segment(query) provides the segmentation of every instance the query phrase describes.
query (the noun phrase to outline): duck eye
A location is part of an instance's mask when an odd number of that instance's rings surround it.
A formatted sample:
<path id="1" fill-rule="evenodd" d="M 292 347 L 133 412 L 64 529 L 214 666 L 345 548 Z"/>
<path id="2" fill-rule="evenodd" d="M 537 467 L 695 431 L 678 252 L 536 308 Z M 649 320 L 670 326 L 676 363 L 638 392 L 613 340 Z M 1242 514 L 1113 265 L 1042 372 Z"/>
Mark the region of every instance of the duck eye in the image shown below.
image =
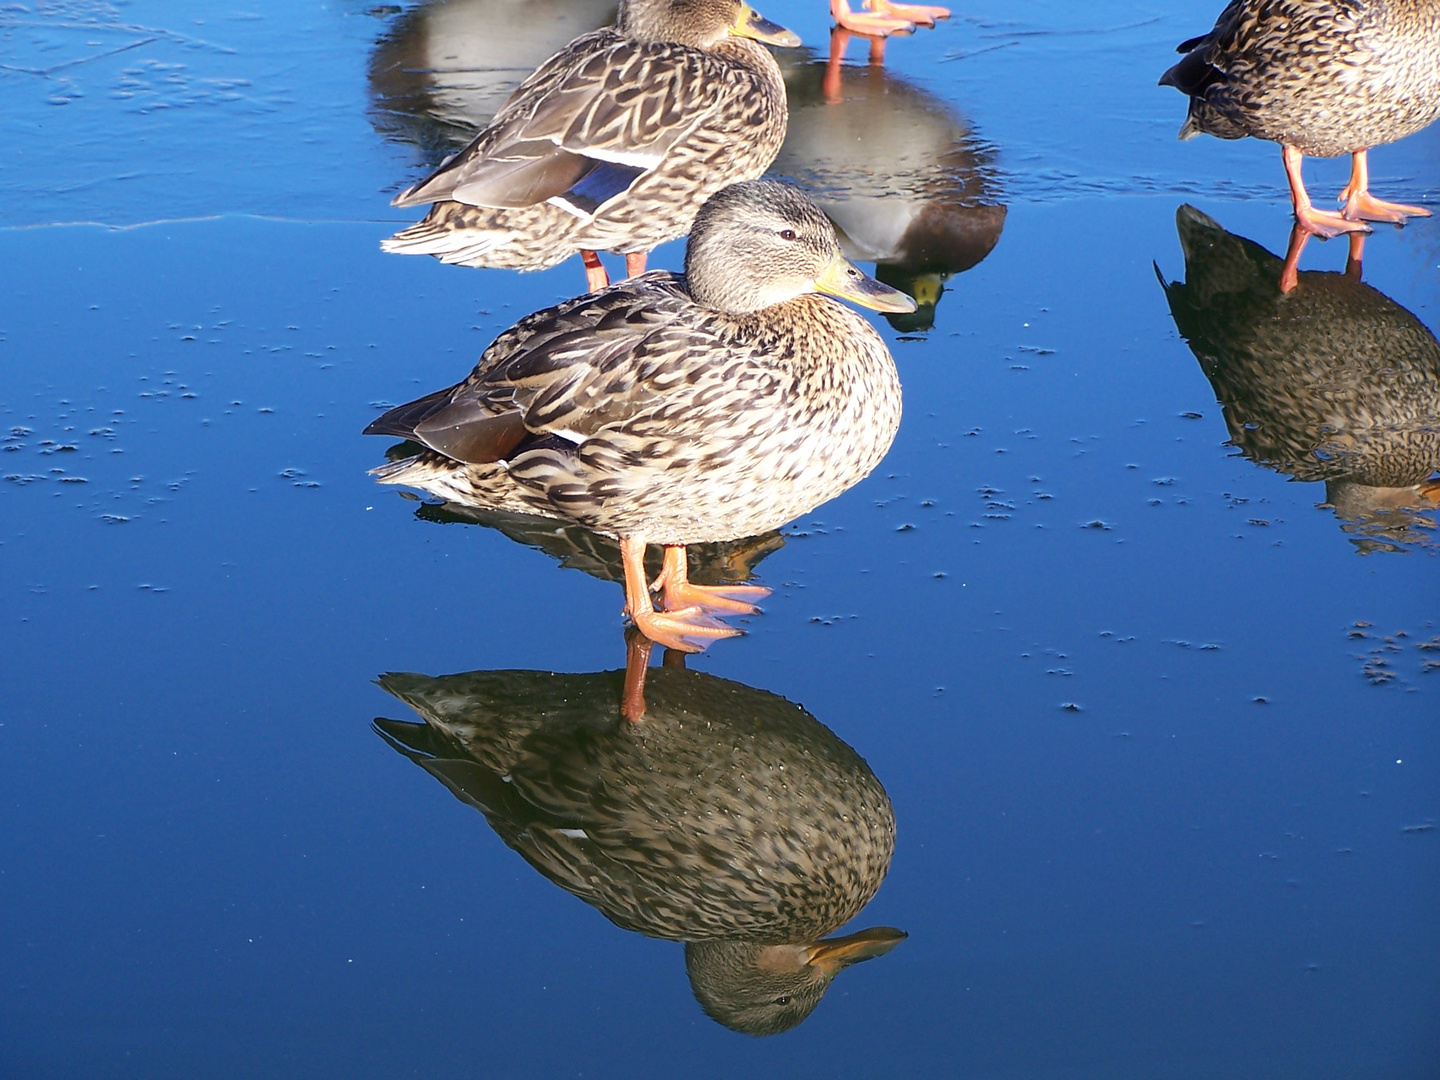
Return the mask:
<path id="1" fill-rule="evenodd" d="M 795 231 L 787 228 L 780 231 L 778 235 L 783 239 L 787 241 L 793 241 L 797 239 L 797 235 Z"/>
<path id="2" fill-rule="evenodd" d="M 773 1004 L 777 1006 L 786 1006 L 791 1000 L 789 996 L 782 996 L 774 1000 Z"/>

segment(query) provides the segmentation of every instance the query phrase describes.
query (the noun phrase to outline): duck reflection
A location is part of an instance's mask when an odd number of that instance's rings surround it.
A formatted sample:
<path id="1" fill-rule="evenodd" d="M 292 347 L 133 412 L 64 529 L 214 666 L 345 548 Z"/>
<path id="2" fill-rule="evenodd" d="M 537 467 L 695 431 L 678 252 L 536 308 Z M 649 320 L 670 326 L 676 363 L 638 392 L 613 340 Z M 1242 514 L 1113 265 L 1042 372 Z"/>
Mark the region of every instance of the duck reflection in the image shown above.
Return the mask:
<path id="1" fill-rule="evenodd" d="M 771 170 L 804 186 L 836 226 L 847 258 L 876 264 L 876 278 L 910 294 L 920 305 L 915 313 L 885 316 L 899 331 L 930 329 L 945 281 L 983 261 L 999 242 L 1006 216 L 991 149 L 975 137 L 965 119 L 946 102 L 873 62 L 865 66 L 845 66 L 842 60 L 849 33 L 839 28 L 832 32 L 830 57 L 824 60 L 803 49 L 777 54 L 785 76 L 790 110 L 789 133 Z"/>
<path id="2" fill-rule="evenodd" d="M 876 277 L 916 298 L 916 313 L 885 316 L 901 331 L 929 329 L 946 280 L 981 262 L 1000 240 L 1006 213 L 991 151 L 950 104 L 883 68 L 874 52 L 868 67 L 841 64 L 850 33 L 835 28 L 828 59 L 802 48 L 774 50 L 786 80 L 790 114 L 788 136 L 771 171 L 804 186 L 837 225 L 845 252 L 852 260 L 876 263 Z M 616 4 L 568 0 L 437 0 L 407 10 L 377 44 L 369 71 L 375 125 L 385 136 L 415 144 L 433 164 L 469 143 L 524 75 L 576 35 L 614 22 Z"/>
<path id="3" fill-rule="evenodd" d="M 891 950 L 906 935 L 882 926 L 839 937 L 824 937 L 855 916 L 875 894 L 889 869 L 896 827 L 889 797 L 863 759 L 803 709 L 771 693 L 684 668 L 681 653 L 648 672 L 649 643 L 632 631 L 626 671 L 563 675 L 536 671 L 481 671 L 441 677 L 387 673 L 379 685 L 421 715 L 423 723 L 376 719 L 375 728 L 387 741 L 481 813 L 500 838 L 546 878 L 593 906 L 618 926 L 650 937 L 683 942 L 691 987 L 704 1012 L 725 1026 L 752 1035 L 776 1034 L 804 1021 L 842 969 Z M 645 720 L 630 724 L 620 710 L 637 681 L 644 682 Z"/>
<path id="4" fill-rule="evenodd" d="M 1360 237 L 1355 239 L 1346 273 L 1301 271 L 1288 292 L 1281 290 L 1288 263 L 1249 240 L 1234 235 L 1197 209 L 1185 204 L 1176 215 L 1186 266 L 1185 282 L 1163 283 L 1177 327 L 1196 355 L 1221 404 L 1232 441 L 1246 457 L 1301 481 L 1325 481 L 1327 502 L 1362 553 L 1433 544 L 1434 518 L 1419 511 L 1433 510 L 1440 497 L 1440 342 L 1414 315 L 1360 280 Z"/>

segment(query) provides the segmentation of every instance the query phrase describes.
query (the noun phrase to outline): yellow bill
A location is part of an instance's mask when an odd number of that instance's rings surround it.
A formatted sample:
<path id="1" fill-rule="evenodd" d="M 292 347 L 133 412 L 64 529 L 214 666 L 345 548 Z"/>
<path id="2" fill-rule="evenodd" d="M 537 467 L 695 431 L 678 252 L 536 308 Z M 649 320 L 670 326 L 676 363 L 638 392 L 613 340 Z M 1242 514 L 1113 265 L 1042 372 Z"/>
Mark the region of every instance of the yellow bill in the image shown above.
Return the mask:
<path id="1" fill-rule="evenodd" d="M 850 935 L 822 940 L 807 949 L 809 965 L 822 969 L 830 978 L 846 967 L 885 954 L 908 936 L 902 931 L 888 927 L 874 927 Z"/>
<path id="2" fill-rule="evenodd" d="M 735 35 L 750 38 L 772 46 L 791 48 L 801 46 L 801 40 L 797 34 L 762 16 L 746 3 L 742 3 L 740 13 L 729 31 Z"/>
<path id="3" fill-rule="evenodd" d="M 847 260 L 838 255 L 814 283 L 818 291 L 882 312 L 899 313 L 912 313 L 918 308 L 915 299 L 868 276 Z"/>

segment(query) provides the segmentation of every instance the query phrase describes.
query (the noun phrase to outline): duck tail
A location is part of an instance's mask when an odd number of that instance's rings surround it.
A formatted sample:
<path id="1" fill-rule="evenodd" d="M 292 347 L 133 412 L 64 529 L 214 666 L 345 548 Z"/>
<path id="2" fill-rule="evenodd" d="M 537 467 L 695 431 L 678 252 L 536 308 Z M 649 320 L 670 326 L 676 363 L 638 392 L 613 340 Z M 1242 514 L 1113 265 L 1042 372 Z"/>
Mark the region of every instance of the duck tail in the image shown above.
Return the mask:
<path id="1" fill-rule="evenodd" d="M 385 252 L 413 255 L 432 255 L 447 263 L 471 266 L 491 266 L 494 255 L 517 237 L 515 230 L 505 228 L 496 220 L 497 210 L 450 202 L 436 203 L 427 216 L 419 222 L 381 241 L 381 247 Z"/>

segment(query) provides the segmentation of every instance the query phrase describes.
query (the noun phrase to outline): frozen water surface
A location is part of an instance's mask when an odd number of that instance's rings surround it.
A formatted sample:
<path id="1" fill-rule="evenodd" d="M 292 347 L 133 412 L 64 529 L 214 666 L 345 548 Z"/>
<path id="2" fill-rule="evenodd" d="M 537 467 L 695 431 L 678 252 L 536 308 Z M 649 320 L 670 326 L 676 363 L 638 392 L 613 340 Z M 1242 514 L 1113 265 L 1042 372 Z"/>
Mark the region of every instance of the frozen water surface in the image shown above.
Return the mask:
<path id="1" fill-rule="evenodd" d="M 611 671 L 624 665 L 619 588 L 583 541 L 467 523 L 372 483 L 386 443 L 357 434 L 379 409 L 459 379 L 495 332 L 580 286 L 575 264 L 524 277 L 381 254 L 377 241 L 414 216 L 387 199 L 446 153 L 546 48 L 606 18 L 606 4 L 76 3 L 0 8 L 0 583 L 5 707 L 0 715 L 0 1069 L 7 1077 L 788 1076 L 1423 1078 L 1440 1076 L 1440 707 L 1436 516 L 1377 490 L 1434 473 L 1440 227 L 1433 219 L 1369 238 L 1361 287 L 1343 281 L 1344 242 L 1310 244 L 1301 283 L 1344 299 L 1292 322 L 1264 296 L 1218 314 L 1203 283 L 1220 272 L 1183 235 L 1282 256 L 1290 227 L 1277 150 L 1266 143 L 1175 142 L 1184 100 L 1154 83 L 1177 42 L 1209 27 L 1219 4 L 1027 3 L 972 11 L 888 47 L 883 73 L 851 42 L 840 114 L 822 100 L 829 19 L 820 0 L 763 5 L 808 42 L 784 58 L 797 121 L 779 169 L 818 188 L 858 256 L 938 302 L 920 321 L 885 327 L 905 385 L 907 417 L 891 454 L 868 481 L 737 558 L 776 591 L 747 634 L 689 662 L 695 687 L 731 686 L 744 702 L 791 701 L 861 757 L 894 804 L 895 855 L 874 899 L 839 932 L 894 926 L 909 938 L 837 979 L 807 1021 L 770 1039 L 737 1035 L 707 1018 L 692 995 L 681 943 L 625 931 L 530 867 L 464 799 L 479 774 L 415 769 L 370 724 L 419 717 L 375 683 L 384 672 Z M 1403 201 L 1440 201 L 1440 127 L 1374 153 L 1375 187 Z M 1308 356 L 1322 385 L 1342 385 L 1363 355 L 1388 383 L 1363 431 L 1344 405 L 1321 408 L 1283 374 Z M 922 210 L 946 223 L 947 246 L 923 259 L 896 239 Z M 1366 328 L 1380 310 L 1407 326 L 1406 349 L 1365 353 Z M 1320 452 L 1293 456 L 1266 434 L 1310 431 Z M 1344 163 L 1312 162 L 1317 192 L 1343 185 Z M 1374 428 L 1403 448 L 1371 455 Z M 1419 477 L 1376 473 L 1403 456 Z"/>

